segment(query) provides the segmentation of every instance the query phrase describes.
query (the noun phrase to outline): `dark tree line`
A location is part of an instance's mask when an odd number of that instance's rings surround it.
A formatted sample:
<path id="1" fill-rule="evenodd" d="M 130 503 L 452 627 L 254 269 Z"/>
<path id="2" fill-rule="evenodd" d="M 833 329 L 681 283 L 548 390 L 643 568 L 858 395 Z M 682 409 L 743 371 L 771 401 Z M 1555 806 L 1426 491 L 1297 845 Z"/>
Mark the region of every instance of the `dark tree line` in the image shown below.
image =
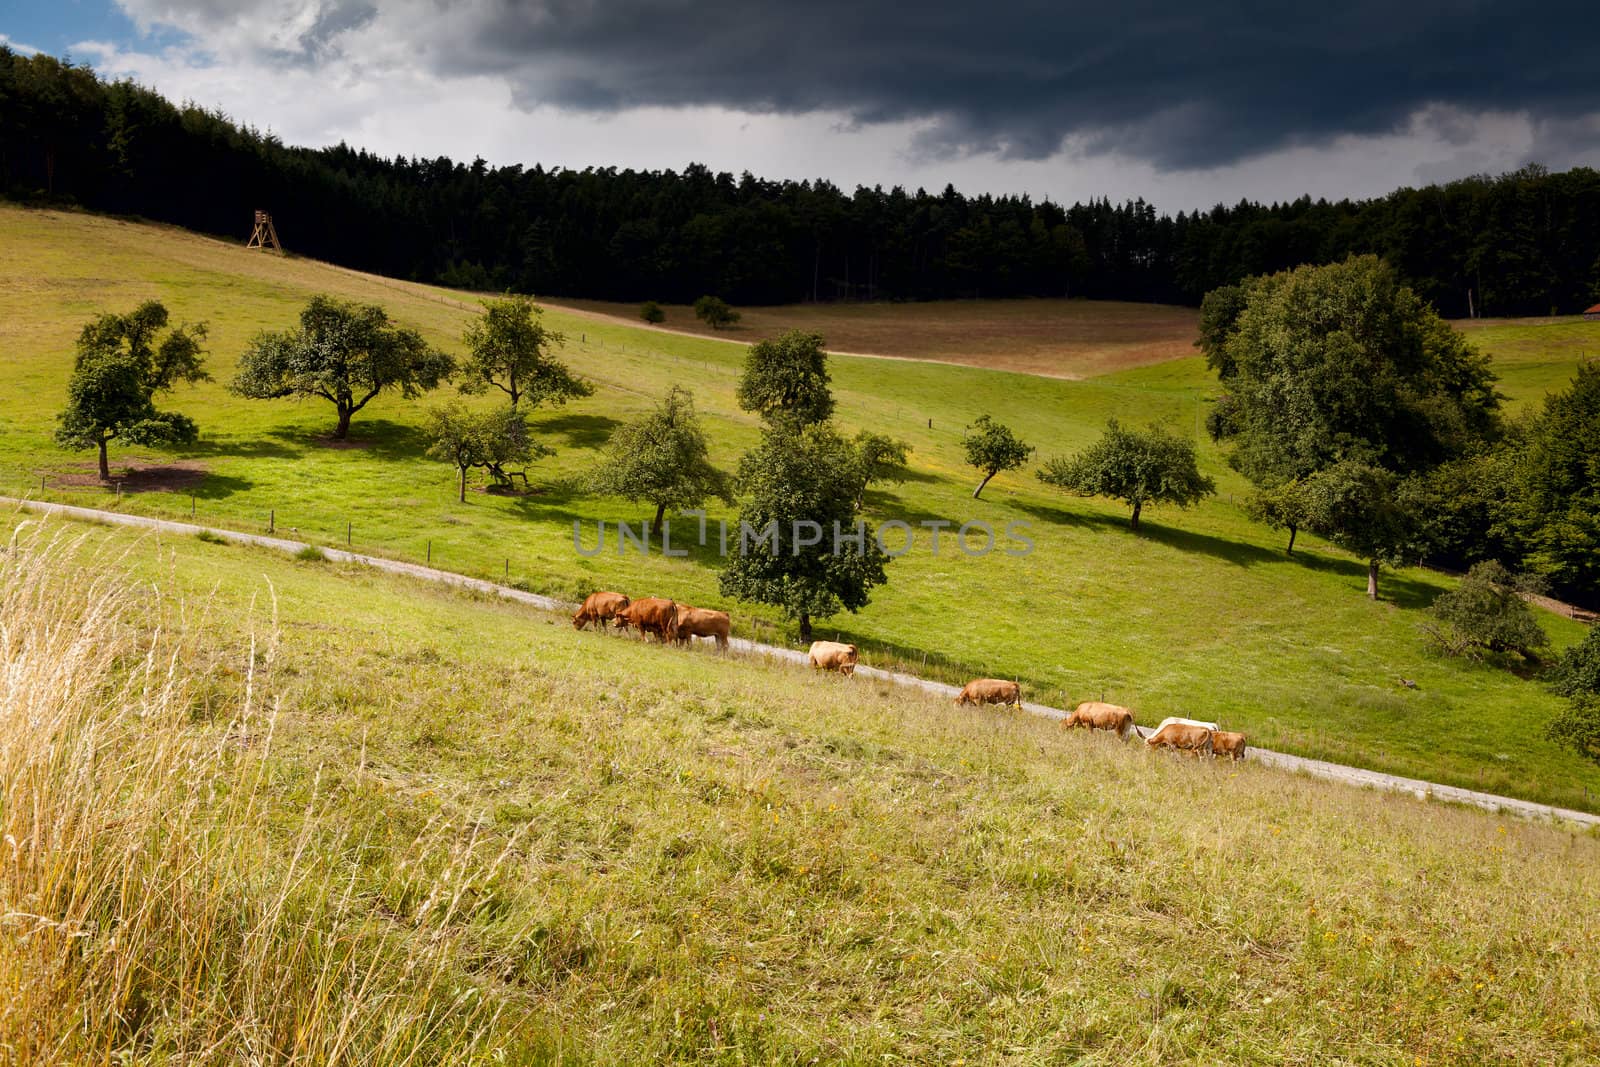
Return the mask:
<path id="1" fill-rule="evenodd" d="M 200 107 L 176 105 L 132 83 L 102 81 L 89 69 L 45 56 L 24 57 L 0 45 L 0 191 L 17 198 L 47 198 L 241 238 L 254 208 L 272 210 L 288 247 L 303 254 L 385 274 L 476 288 L 624 300 L 688 301 L 710 292 L 737 303 L 1064 295 L 1195 304 L 1211 289 L 1306 263 L 1329 263 L 1368 251 L 1385 257 L 1417 293 L 1447 316 L 1573 313 L 1600 296 L 1600 172 L 1585 168 L 1552 174 L 1538 168 L 1394 193 L 1369 201 L 1251 203 L 1167 216 L 1141 200 L 1117 204 L 1105 199 L 1065 206 L 1018 197 L 868 188 L 847 192 L 827 182 L 770 181 L 691 165 L 682 172 L 502 167 L 444 159 L 384 158 L 348 147 L 299 149 Z"/>

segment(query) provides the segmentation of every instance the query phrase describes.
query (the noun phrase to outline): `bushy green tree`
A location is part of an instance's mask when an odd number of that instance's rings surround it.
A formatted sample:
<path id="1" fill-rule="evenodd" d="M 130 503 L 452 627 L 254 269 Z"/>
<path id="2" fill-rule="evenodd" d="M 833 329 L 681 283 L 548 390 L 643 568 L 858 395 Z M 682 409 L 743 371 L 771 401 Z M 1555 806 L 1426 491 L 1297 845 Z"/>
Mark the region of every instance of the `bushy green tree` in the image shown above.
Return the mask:
<path id="1" fill-rule="evenodd" d="M 1497 652 L 1515 651 L 1528 660 L 1537 660 L 1541 651 L 1549 647 L 1549 639 L 1520 593 L 1519 580 L 1497 562 L 1487 561 L 1475 565 L 1457 585 L 1436 597 L 1429 610 L 1438 623 L 1429 630 L 1442 650 L 1454 655 L 1476 655 L 1481 648 Z"/>
<path id="2" fill-rule="evenodd" d="M 169 390 L 180 381 L 192 383 L 210 379 L 203 367 L 202 344 L 207 334 L 204 324 L 168 326 L 169 314 L 161 302 L 147 301 L 127 315 L 103 314 L 84 326 L 76 342 L 76 355 L 65 409 L 60 413 L 55 437 L 58 444 L 71 449 L 97 449 L 100 480 L 109 480 L 108 443 L 113 440 L 150 446 L 192 443 L 198 435 L 194 422 L 182 414 L 159 412 L 154 405 L 155 394 Z"/>
<path id="3" fill-rule="evenodd" d="M 1585 694 L 1570 698 L 1565 707 L 1546 725 L 1546 736 L 1551 740 L 1595 762 L 1600 763 L 1600 696 Z"/>
<path id="4" fill-rule="evenodd" d="M 1590 627 L 1582 641 L 1563 652 L 1551 670 L 1549 682 L 1553 692 L 1566 697 L 1577 697 L 1585 695 L 1600 697 L 1600 625 Z"/>
<path id="5" fill-rule="evenodd" d="M 1368 561 L 1367 594 L 1377 600 L 1379 571 L 1381 563 L 1399 563 L 1416 541 L 1420 519 L 1404 498 L 1400 479 L 1386 469 L 1357 461 L 1344 461 L 1318 472 L 1304 481 L 1306 527 Z"/>
<path id="6" fill-rule="evenodd" d="M 1214 482 L 1199 472 L 1194 445 L 1153 424 L 1144 431 L 1125 429 L 1113 418 L 1100 440 L 1074 457 L 1052 459 L 1038 473 L 1043 481 L 1082 496 L 1103 496 L 1124 501 L 1131 509 L 1130 528 L 1138 530 L 1142 509 L 1146 504 L 1170 503 L 1185 508 L 1216 492 Z"/>
<path id="7" fill-rule="evenodd" d="M 973 493 L 973 498 L 978 499 L 983 488 L 999 473 L 1021 467 L 1036 449 L 1021 441 L 1008 427 L 996 421 L 986 413 L 977 417 L 962 441 L 967 463 L 978 469 L 983 476 Z"/>
<path id="8" fill-rule="evenodd" d="M 472 411 L 457 403 L 449 403 L 430 410 L 426 417 L 424 430 L 429 442 L 428 455 L 453 463 L 458 471 L 458 499 L 464 503 L 468 472 L 474 468 L 483 468 L 496 486 L 510 486 L 512 477 L 504 469 L 508 464 L 529 461 L 537 455 L 551 455 L 551 450 L 533 440 L 525 415 L 509 405 L 484 411 Z"/>
<path id="9" fill-rule="evenodd" d="M 801 641 L 811 640 L 813 619 L 865 607 L 873 587 L 886 581 L 887 558 L 870 531 L 856 529 L 858 499 L 861 492 L 859 452 L 828 424 L 799 425 L 785 422 L 767 428 L 759 445 L 742 459 L 737 484 L 744 501 L 739 514 L 740 529 L 730 536 L 729 557 L 719 579 L 722 594 L 741 600 L 771 604 L 798 621 Z"/>
<path id="10" fill-rule="evenodd" d="M 712 295 L 703 295 L 696 300 L 693 306 L 696 317 L 714 329 L 721 329 L 736 324 L 742 316 L 720 298 Z"/>
<path id="11" fill-rule="evenodd" d="M 466 328 L 462 338 L 469 352 L 461 365 L 461 392 L 478 394 L 492 387 L 506 393 L 513 408 L 526 398 L 529 408 L 548 402 L 560 405 L 567 400 L 592 395 L 594 386 L 571 372 L 567 365 L 554 357 L 551 350 L 564 344 L 564 335 L 543 325 L 543 309 L 526 296 L 515 295 L 484 302 L 484 312 Z"/>
<path id="12" fill-rule="evenodd" d="M 763 340 L 750 347 L 737 392 L 737 401 L 742 409 L 758 414 L 770 424 L 785 422 L 806 425 L 826 422 L 832 415 L 834 408 L 823 338 L 817 334 L 793 329 L 774 339 Z"/>
<path id="13" fill-rule="evenodd" d="M 666 319 L 666 312 L 657 301 L 651 300 L 644 303 L 641 307 L 640 318 L 648 324 L 657 325 L 663 323 Z"/>
<path id="14" fill-rule="evenodd" d="M 283 332 L 264 332 L 257 335 L 240 358 L 238 372 L 229 389 L 248 398 L 319 397 L 334 404 L 338 413 L 334 439 L 347 438 L 352 416 L 385 391 L 397 391 L 409 399 L 436 387 L 453 373 L 455 365 L 451 357 L 427 344 L 416 330 L 391 324 L 384 309 L 377 305 L 360 305 L 324 295 L 314 296 L 301 313 L 299 327 Z"/>
<path id="15" fill-rule="evenodd" d="M 1201 343 L 1233 400 L 1229 422 L 1240 469 L 1258 483 L 1304 477 L 1342 462 L 1357 461 L 1403 475 L 1421 472 L 1471 451 L 1499 432 L 1499 396 L 1487 361 L 1375 256 L 1362 256 L 1326 266 L 1307 267 L 1245 282 L 1238 293 L 1221 293 L 1209 307 Z"/>
<path id="16" fill-rule="evenodd" d="M 692 392 L 674 385 L 653 411 L 615 431 L 608 442 L 604 460 L 591 478 L 590 485 L 595 492 L 656 505 L 652 528 L 660 532 L 667 509 L 697 509 L 713 496 L 732 504 L 728 475 L 711 464 L 706 436 L 695 411 Z"/>
<path id="17" fill-rule="evenodd" d="M 858 432 L 853 441 L 860 466 L 860 480 L 862 495 L 871 485 L 885 482 L 896 483 L 903 481 L 906 476 L 910 447 L 906 442 L 868 430 Z M 862 496 L 857 497 L 857 508 L 862 507 Z"/>
<path id="18" fill-rule="evenodd" d="M 1563 593 L 1592 603 L 1600 601 L 1600 361 L 1581 364 L 1570 387 L 1547 397 L 1541 414 L 1530 427 L 1518 471 L 1514 523 L 1527 549 L 1527 567 L 1548 577 Z"/>

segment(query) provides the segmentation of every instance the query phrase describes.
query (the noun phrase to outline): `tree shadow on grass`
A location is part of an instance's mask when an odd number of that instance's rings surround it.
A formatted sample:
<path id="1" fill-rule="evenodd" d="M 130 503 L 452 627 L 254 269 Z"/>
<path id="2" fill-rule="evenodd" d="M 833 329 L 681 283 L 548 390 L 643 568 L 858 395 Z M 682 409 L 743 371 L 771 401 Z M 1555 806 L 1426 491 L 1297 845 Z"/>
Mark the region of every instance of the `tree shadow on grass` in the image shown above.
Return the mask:
<path id="1" fill-rule="evenodd" d="M 273 439 L 265 438 L 234 438 L 210 439 L 203 437 L 192 445 L 184 447 L 180 453 L 186 457 L 221 457 L 251 459 L 297 459 L 303 454 L 303 449 L 285 439 L 280 434 L 272 434 Z"/>
<path id="2" fill-rule="evenodd" d="M 1235 565 L 1244 567 L 1285 560 L 1283 554 L 1261 546 L 1152 522 L 1147 516 L 1141 518 L 1140 528 L 1136 531 L 1131 528 L 1129 516 L 1113 516 L 1092 512 L 1073 512 L 1056 506 L 1017 501 L 1015 506 L 1042 521 L 1064 526 L 1097 527 L 1121 531 L 1128 536 L 1173 547 L 1181 551 L 1202 553 Z"/>
<path id="3" fill-rule="evenodd" d="M 562 444 L 570 448 L 598 448 L 605 444 L 614 430 L 621 425 L 621 421 L 604 415 L 571 413 L 550 417 L 536 423 L 533 428 L 537 434 L 562 435 Z"/>
<path id="4" fill-rule="evenodd" d="M 299 453 L 321 451 L 344 451 L 361 452 L 384 460 L 420 458 L 429 444 L 426 435 L 420 427 L 384 419 L 362 419 L 358 414 L 352 422 L 347 439 L 340 441 L 332 437 L 333 423 L 314 429 L 301 428 L 271 431 L 270 436 L 282 443 L 281 447 L 297 449 Z"/>

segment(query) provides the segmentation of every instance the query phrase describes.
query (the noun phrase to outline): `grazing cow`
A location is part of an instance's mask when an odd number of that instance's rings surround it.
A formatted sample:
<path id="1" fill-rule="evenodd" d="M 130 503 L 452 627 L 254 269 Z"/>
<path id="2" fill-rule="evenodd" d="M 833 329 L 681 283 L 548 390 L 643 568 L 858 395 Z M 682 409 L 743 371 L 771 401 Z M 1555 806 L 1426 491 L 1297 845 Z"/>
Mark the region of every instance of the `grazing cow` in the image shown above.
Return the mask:
<path id="1" fill-rule="evenodd" d="M 1238 732 L 1215 732 L 1213 739 L 1213 754 L 1220 757 L 1225 755 L 1236 761 L 1245 758 L 1246 750 L 1246 743 L 1245 734 Z"/>
<path id="2" fill-rule="evenodd" d="M 595 592 L 588 596 L 572 619 L 574 627 L 582 631 L 590 622 L 594 622 L 598 628 L 604 630 L 608 621 L 614 618 L 619 610 L 629 606 L 630 600 L 627 596 L 614 592 Z"/>
<path id="3" fill-rule="evenodd" d="M 1020 687 L 1017 682 L 984 678 L 969 682 L 955 699 L 956 705 L 997 704 L 1021 706 Z"/>
<path id="4" fill-rule="evenodd" d="M 677 642 L 688 645 L 693 637 L 713 637 L 719 650 L 726 650 L 728 646 L 731 621 L 727 612 L 692 607 L 681 603 L 677 607 Z"/>
<path id="5" fill-rule="evenodd" d="M 816 641 L 810 646 L 809 655 L 810 664 L 814 668 L 839 672 L 847 676 L 852 676 L 858 661 L 857 645 L 826 641 Z"/>
<path id="6" fill-rule="evenodd" d="M 1205 726 L 1180 722 L 1171 722 L 1163 725 L 1145 741 L 1149 747 L 1166 747 L 1198 755 L 1212 755 L 1215 732 Z"/>
<path id="7" fill-rule="evenodd" d="M 650 597 L 632 601 L 628 606 L 617 611 L 614 617 L 620 628 L 636 627 L 643 636 L 653 633 L 664 642 L 677 639 L 677 604 L 670 599 Z"/>
<path id="8" fill-rule="evenodd" d="M 1136 728 L 1134 718 L 1129 709 L 1100 701 L 1090 701 L 1079 704 L 1063 721 L 1063 726 L 1073 728 L 1082 727 L 1091 729 L 1114 731 L 1121 737 L 1125 737 Z"/>

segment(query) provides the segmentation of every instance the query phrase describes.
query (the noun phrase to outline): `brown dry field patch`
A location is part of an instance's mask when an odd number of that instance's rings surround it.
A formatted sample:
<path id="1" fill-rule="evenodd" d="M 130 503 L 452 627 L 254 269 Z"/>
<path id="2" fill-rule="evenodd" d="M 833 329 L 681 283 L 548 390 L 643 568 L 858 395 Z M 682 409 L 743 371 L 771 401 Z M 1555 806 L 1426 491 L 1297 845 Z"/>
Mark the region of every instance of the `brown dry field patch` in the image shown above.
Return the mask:
<path id="1" fill-rule="evenodd" d="M 664 306 L 668 320 L 658 329 L 745 343 L 761 340 L 794 328 L 822 333 L 830 352 L 939 361 L 1062 378 L 1085 378 L 1196 355 L 1197 310 L 1185 307 L 1105 301 L 1041 299 L 895 303 L 811 304 L 740 308 L 742 320 L 734 329 L 714 330 L 701 324 L 686 305 Z M 635 305 L 563 299 L 549 303 L 579 313 L 641 326 Z"/>

